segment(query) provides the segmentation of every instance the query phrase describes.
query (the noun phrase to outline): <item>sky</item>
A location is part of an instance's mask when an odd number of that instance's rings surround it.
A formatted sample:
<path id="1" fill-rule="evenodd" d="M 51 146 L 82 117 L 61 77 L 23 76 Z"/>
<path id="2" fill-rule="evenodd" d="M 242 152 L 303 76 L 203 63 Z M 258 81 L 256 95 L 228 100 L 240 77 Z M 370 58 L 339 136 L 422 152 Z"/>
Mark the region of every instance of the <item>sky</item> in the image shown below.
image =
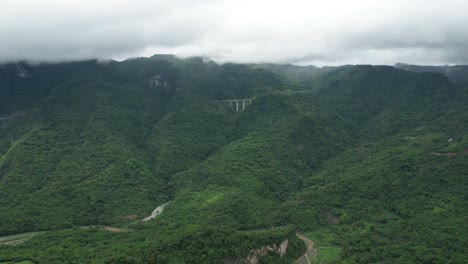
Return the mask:
<path id="1" fill-rule="evenodd" d="M 150 56 L 154 54 L 172 54 L 182 57 L 203 56 L 220 63 L 230 62 L 249 63 L 267 62 L 306 65 L 379 64 L 393 65 L 398 62 L 429 65 L 456 64 L 468 64 L 468 0 L 462 0 L 301 0 L 146 0 L 0 0 L 0 62 L 25 60 L 33 62 L 46 62 L 69 61 L 94 58 L 122 60 L 133 57 Z"/>

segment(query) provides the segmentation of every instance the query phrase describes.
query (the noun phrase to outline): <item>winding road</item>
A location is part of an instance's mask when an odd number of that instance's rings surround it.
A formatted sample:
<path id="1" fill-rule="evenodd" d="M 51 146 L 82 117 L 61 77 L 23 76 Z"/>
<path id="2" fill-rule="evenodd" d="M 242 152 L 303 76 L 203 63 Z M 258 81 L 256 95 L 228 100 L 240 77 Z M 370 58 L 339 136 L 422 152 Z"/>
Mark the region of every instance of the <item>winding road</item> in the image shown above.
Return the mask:
<path id="1" fill-rule="evenodd" d="M 315 257 L 317 255 L 317 251 L 318 250 L 314 249 L 314 242 L 308 238 L 298 233 L 296 233 L 296 235 L 299 239 L 303 240 L 307 247 L 306 253 L 292 263 L 295 264 L 300 264 L 304 263 L 311 264 L 311 262 L 310 257 L 313 256 Z"/>

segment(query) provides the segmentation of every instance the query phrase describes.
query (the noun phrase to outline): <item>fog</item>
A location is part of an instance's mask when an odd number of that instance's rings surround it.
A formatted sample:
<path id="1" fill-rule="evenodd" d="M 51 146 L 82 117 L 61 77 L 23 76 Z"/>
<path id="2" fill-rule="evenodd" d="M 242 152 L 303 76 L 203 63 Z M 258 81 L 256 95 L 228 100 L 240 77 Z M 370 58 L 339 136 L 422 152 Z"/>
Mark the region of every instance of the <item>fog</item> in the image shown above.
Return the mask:
<path id="1" fill-rule="evenodd" d="M 129 57 L 148 56 L 158 53 L 170 53 L 181 57 L 204 56 L 219 62 L 267 62 L 324 65 L 355 64 L 392 64 L 399 62 L 418 64 L 468 64 L 468 35 L 465 27 L 468 23 L 468 1 L 456 0 L 434 1 L 371 0 L 349 1 L 332 0 L 324 1 L 303 1 L 299 0 L 281 1 L 251 0 L 247 1 L 223 0 L 178 0 L 164 1 L 125 0 L 99 1 L 38 0 L 34 1 L 2 1 L 0 12 L 0 58 L 2 62 L 24 60 L 39 62 L 69 61 L 93 58 L 122 60 Z"/>

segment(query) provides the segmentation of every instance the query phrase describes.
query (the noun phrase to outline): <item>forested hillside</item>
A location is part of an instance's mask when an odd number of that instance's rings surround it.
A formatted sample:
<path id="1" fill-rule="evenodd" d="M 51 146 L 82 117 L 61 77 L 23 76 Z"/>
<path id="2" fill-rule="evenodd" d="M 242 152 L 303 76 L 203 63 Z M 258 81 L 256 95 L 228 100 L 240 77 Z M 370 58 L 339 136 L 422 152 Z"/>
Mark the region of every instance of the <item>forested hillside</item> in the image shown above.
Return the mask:
<path id="1" fill-rule="evenodd" d="M 0 66 L 0 151 L 0 237 L 0 263 L 30 262 L 35 263 L 257 263 L 292 263 L 306 252 L 305 244 L 296 234 L 303 234 L 314 242 L 315 250 L 308 256 L 316 263 L 464 263 L 466 259 L 468 206 L 466 192 L 468 181 L 468 88 L 438 73 L 416 73 L 385 66 L 350 66 L 323 68 L 264 64 L 260 65 L 220 64 L 201 58 L 180 59 L 169 55 L 156 55 L 152 57 L 102 63 L 97 61 L 42 65 L 8 64 Z M 234 99 L 252 99 L 251 103 L 238 110 L 224 101 Z M 141 221 L 162 204 L 165 209 L 151 221 Z M 27 232 L 29 239 L 12 239 L 8 236 Z"/>
<path id="2" fill-rule="evenodd" d="M 398 63 L 394 66 L 397 68 L 409 71 L 421 73 L 422 72 L 431 72 L 444 74 L 450 80 L 457 83 L 464 85 L 468 85 L 468 65 L 455 65 L 451 66 L 447 65 L 443 66 L 427 66 L 415 65 L 400 63 Z"/>

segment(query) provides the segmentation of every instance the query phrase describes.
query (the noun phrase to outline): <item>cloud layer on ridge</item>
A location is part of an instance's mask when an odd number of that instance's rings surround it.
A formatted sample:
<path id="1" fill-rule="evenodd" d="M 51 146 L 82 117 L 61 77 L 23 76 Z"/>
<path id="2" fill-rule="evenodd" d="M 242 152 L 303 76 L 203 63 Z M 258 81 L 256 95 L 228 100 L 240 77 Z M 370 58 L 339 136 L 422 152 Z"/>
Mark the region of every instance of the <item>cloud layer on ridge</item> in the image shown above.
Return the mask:
<path id="1" fill-rule="evenodd" d="M 415 0 L 411 1 L 395 0 L 375 0 L 345 1 L 338 0 L 318 1 L 292 0 L 288 1 L 244 0 L 205 0 L 195 1 L 171 0 L 148 1 L 140 0 L 64 1 L 40 0 L 31 2 L 17 1 L 4 1 L 0 10 L 0 61 L 63 61 L 96 58 L 124 59 L 128 57 L 147 56 L 157 53 L 170 53 L 182 56 L 205 56 L 219 62 L 270 62 L 327 65 L 367 63 L 372 64 L 393 64 L 397 62 L 405 62 L 419 64 L 468 64 L 468 35 L 465 28 L 468 23 L 468 2 L 461 0 Z"/>

